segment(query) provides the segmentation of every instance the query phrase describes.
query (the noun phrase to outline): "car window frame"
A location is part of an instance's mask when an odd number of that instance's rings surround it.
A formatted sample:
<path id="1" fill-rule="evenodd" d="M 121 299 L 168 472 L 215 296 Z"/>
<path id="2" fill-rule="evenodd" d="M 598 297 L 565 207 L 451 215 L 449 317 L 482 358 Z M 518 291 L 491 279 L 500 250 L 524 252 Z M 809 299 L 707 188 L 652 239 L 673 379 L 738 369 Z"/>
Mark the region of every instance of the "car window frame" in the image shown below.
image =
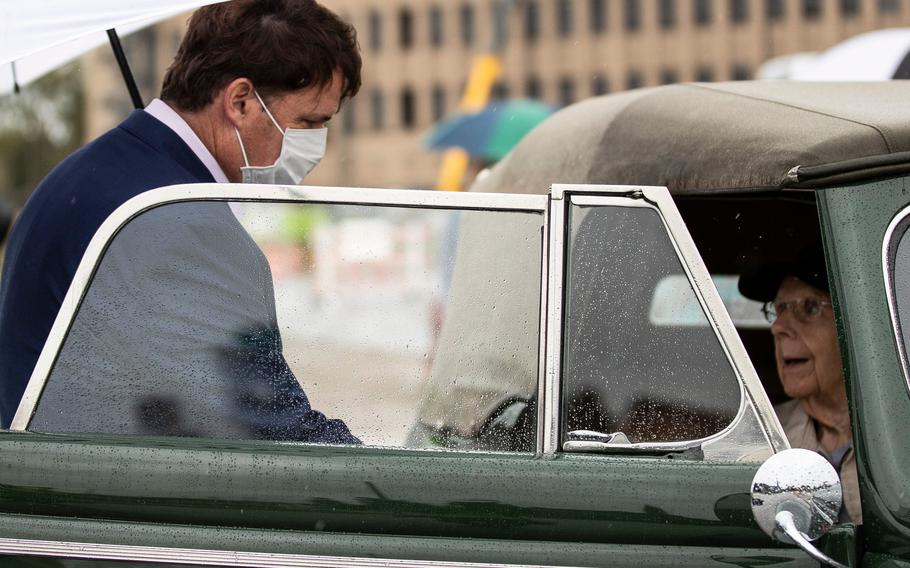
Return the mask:
<path id="1" fill-rule="evenodd" d="M 153 208 L 183 202 L 267 202 L 427 208 L 440 210 L 521 212 L 541 215 L 541 271 L 538 332 L 538 393 L 543 388 L 545 381 L 545 349 L 547 308 L 546 295 L 548 276 L 547 250 L 549 219 L 549 198 L 545 195 L 538 195 L 443 192 L 420 190 L 330 187 L 326 186 L 292 186 L 208 183 L 167 186 L 142 193 L 125 202 L 107 218 L 92 238 L 81 260 L 30 378 L 9 430 L 13 432 L 31 432 L 28 428 L 55 363 L 62 349 L 78 310 L 106 251 L 120 230 L 136 217 Z M 544 409 L 542 404 L 537 409 L 536 443 L 533 454 L 540 455 L 542 451 Z M 528 452 L 505 452 L 486 450 L 453 449 L 448 451 L 491 454 L 511 454 Z M 376 446 L 384 450 L 412 451 L 419 448 Z"/>
<path id="2" fill-rule="evenodd" d="M 908 395 L 910 395 L 910 360 L 904 340 L 904 331 L 901 326 L 897 303 L 895 287 L 896 256 L 901 242 L 907 237 L 910 230 L 910 204 L 899 210 L 892 219 L 886 229 L 882 241 L 882 270 L 890 320 L 904 382 Z"/>
<path id="3" fill-rule="evenodd" d="M 789 444 L 733 325 L 669 192 L 665 187 L 564 184 L 552 184 L 549 195 L 473 193 L 388 189 L 220 184 L 188 184 L 155 189 L 136 196 L 117 209 L 102 225 L 90 243 L 76 272 L 12 423 L 10 431 L 26 431 L 48 377 L 102 256 L 120 229 L 134 217 L 151 208 L 184 201 L 261 201 L 441 208 L 457 210 L 494 210 L 538 213 L 542 215 L 542 242 L 538 368 L 538 399 L 535 455 L 553 455 L 562 451 L 560 440 L 563 324 L 567 207 L 567 196 L 600 196 L 617 199 L 643 199 L 657 209 L 684 269 L 732 366 L 743 393 L 737 419 L 719 435 L 698 441 L 674 443 L 671 449 L 676 451 L 684 445 L 693 446 L 722 437 L 741 421 L 747 403 L 755 409 L 761 431 L 773 452 L 788 448 Z M 632 444 L 623 455 L 635 455 L 637 449 L 661 449 Z M 464 452 L 501 453 L 484 450 L 451 450 Z M 383 448 L 407 450 L 414 448 Z"/>
<path id="4" fill-rule="evenodd" d="M 774 453 L 790 447 L 782 427 L 730 317 L 672 198 L 665 187 L 576 184 L 555 184 L 551 186 L 550 251 L 551 287 L 549 301 L 549 321 L 559 322 L 558 333 L 548 333 L 546 408 L 552 410 L 545 416 L 546 428 L 544 438 L 545 453 L 563 452 L 561 425 L 563 411 L 561 407 L 563 339 L 565 335 L 563 313 L 566 296 L 566 253 L 568 249 L 568 212 L 574 196 L 575 203 L 639 207 L 646 203 L 658 213 L 685 273 L 726 356 L 742 392 L 740 407 L 735 419 L 722 431 L 703 439 L 668 443 L 640 443 L 625 445 L 610 452 L 619 455 L 632 455 L 657 451 L 679 451 L 700 447 L 723 439 L 742 422 L 751 403 L 762 433 Z M 576 445 L 575 452 L 583 446 Z"/>

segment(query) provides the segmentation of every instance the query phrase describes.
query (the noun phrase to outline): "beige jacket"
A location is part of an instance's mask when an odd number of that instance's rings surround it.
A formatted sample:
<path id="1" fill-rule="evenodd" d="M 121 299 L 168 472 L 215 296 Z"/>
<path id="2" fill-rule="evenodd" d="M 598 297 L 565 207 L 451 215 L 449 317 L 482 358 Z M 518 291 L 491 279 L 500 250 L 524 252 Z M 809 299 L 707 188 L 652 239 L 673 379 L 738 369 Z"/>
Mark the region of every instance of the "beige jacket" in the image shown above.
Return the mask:
<path id="1" fill-rule="evenodd" d="M 814 422 L 805 411 L 798 400 L 792 400 L 774 407 L 790 443 L 791 447 L 813 450 L 825 456 L 830 457 L 823 449 L 818 439 Z M 845 507 L 851 521 L 857 525 L 862 524 L 862 513 L 858 483 L 855 454 L 852 447 L 844 457 L 838 473 L 841 479 Z"/>

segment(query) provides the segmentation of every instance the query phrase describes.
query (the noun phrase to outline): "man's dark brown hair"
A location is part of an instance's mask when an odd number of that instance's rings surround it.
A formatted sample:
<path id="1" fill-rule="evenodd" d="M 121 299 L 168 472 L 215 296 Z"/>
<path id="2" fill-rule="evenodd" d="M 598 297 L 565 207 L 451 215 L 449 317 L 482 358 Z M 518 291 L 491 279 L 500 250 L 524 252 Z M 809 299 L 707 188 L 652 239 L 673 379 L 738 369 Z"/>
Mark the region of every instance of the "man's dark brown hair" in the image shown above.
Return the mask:
<path id="1" fill-rule="evenodd" d="M 213 101 L 216 94 L 233 80 L 242 77 L 248 78 L 263 96 L 315 86 L 324 87 L 330 85 L 334 70 L 340 70 L 344 81 L 342 99 L 353 97 L 361 87 L 361 60 L 355 29 L 327 9 L 312 0 L 235 0 L 199 8 L 193 15 L 174 61 L 166 73 L 162 86 L 161 99 L 177 109 L 190 112 L 199 111 Z"/>

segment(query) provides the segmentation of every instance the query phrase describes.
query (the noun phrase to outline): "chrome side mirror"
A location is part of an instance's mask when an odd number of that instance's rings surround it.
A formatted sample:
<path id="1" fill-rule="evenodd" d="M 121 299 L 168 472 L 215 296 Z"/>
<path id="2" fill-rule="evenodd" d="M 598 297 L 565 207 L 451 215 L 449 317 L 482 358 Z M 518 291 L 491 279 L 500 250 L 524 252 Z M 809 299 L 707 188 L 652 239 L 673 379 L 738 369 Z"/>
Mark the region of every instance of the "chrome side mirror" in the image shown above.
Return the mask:
<path id="1" fill-rule="evenodd" d="M 789 449 L 774 455 L 762 464 L 752 481 L 751 496 L 753 516 L 764 532 L 778 541 L 797 545 L 821 563 L 839 568 L 847 568 L 823 554 L 811 543 L 828 532 L 837 521 L 842 502 L 842 490 L 840 480 L 833 466 L 818 453 L 803 449 Z"/>

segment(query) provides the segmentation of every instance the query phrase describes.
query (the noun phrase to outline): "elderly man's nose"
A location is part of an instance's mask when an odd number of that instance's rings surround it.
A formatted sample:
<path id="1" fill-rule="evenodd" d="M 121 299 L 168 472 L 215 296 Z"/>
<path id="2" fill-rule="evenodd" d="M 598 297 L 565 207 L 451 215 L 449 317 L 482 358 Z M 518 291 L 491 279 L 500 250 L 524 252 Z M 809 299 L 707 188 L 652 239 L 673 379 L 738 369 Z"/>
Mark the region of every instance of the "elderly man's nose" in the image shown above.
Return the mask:
<path id="1" fill-rule="evenodd" d="M 793 320 L 794 316 L 791 310 L 784 310 L 778 314 L 771 326 L 771 332 L 775 335 L 779 335 L 793 333 Z"/>

